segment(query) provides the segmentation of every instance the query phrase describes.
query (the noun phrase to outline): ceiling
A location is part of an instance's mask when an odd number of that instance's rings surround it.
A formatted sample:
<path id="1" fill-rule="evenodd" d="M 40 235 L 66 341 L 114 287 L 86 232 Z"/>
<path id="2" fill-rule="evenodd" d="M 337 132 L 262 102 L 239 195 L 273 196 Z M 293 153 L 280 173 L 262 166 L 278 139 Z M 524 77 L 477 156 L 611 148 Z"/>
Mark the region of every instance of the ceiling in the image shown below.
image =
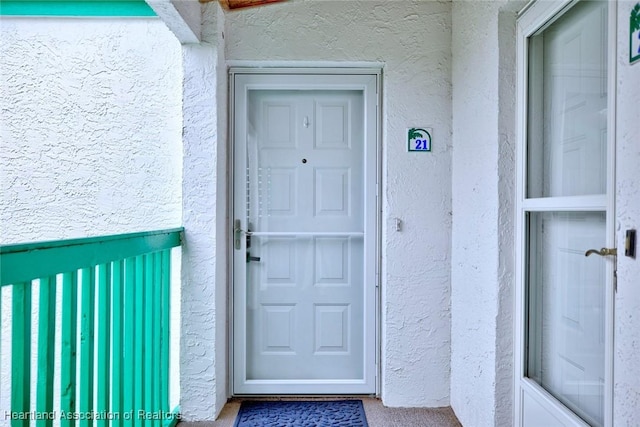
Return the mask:
<path id="1" fill-rule="evenodd" d="M 255 7 L 273 3 L 276 3 L 285 1 L 287 0 L 218 0 L 220 4 L 224 9 L 228 10 L 232 10 L 250 7 Z M 199 0 L 203 3 L 216 0 Z"/>

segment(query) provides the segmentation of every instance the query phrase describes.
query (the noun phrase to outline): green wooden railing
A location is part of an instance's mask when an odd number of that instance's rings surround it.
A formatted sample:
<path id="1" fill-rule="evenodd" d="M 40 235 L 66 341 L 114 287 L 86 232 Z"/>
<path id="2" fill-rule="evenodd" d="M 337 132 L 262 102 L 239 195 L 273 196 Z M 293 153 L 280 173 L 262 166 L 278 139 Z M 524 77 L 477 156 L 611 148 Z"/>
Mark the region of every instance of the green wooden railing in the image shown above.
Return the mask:
<path id="1" fill-rule="evenodd" d="M 0 318 L 10 319 L 11 348 L 10 363 L 11 379 L 10 412 L 0 413 L 0 425 L 51 427 L 57 418 L 61 427 L 102 427 L 165 426 L 177 423 L 179 415 L 176 408 L 170 408 L 170 379 L 171 249 L 181 245 L 182 228 L 122 235 L 39 243 L 0 246 L 0 275 L 1 279 Z M 11 299 L 10 313 L 2 313 L 2 300 L 5 296 Z M 0 329 L 0 356 L 6 346 Z M 58 386 L 59 407 L 54 408 L 54 394 Z M 59 342 L 54 333 L 59 320 Z M 31 372 L 36 372 L 37 378 L 31 378 Z M 37 343 L 32 336 L 37 332 Z"/>

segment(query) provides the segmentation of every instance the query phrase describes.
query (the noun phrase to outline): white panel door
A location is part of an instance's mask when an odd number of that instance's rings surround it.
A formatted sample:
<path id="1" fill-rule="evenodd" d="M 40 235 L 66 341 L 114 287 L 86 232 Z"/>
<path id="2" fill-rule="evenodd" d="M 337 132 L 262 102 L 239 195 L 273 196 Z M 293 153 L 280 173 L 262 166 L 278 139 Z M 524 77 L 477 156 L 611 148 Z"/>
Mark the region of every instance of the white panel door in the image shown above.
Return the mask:
<path id="1" fill-rule="evenodd" d="M 375 140 L 367 139 L 365 124 L 365 90 L 305 90 L 256 88 L 240 90 L 242 107 L 236 109 L 237 134 L 235 140 L 234 217 L 236 221 L 234 245 L 234 394 L 290 394 L 375 393 L 375 283 L 365 269 L 375 270 L 375 193 L 375 182 L 367 182 L 375 168 Z"/>
<path id="2" fill-rule="evenodd" d="M 521 166 L 520 170 L 519 225 L 522 241 L 519 268 L 522 281 L 519 293 L 521 331 L 518 342 L 520 358 L 517 388 L 518 425 L 541 426 L 541 419 L 555 419 L 554 425 L 607 425 L 610 419 L 613 279 L 615 256 L 586 255 L 589 250 L 615 246 L 612 226 L 613 140 L 608 132 L 613 122 L 608 73 L 608 11 L 611 5 L 606 1 L 578 1 L 554 10 L 560 3 L 535 4 L 521 20 L 522 48 L 520 67 L 524 69 L 521 84 L 527 91 L 521 99 L 522 123 L 526 123 L 520 145 Z"/>

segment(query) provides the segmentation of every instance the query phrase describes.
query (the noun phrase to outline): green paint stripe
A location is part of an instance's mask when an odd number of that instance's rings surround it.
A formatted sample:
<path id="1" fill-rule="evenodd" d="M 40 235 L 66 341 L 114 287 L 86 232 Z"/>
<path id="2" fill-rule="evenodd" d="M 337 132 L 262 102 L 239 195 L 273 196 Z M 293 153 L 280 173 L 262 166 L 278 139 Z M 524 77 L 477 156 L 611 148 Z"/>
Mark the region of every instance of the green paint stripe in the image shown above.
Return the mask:
<path id="1" fill-rule="evenodd" d="M 87 268 L 81 270 L 81 284 L 82 288 L 81 301 L 80 366 L 80 377 L 79 381 L 80 391 L 79 407 L 80 413 L 91 413 L 93 409 L 94 384 L 93 380 L 94 372 L 94 346 L 95 288 L 95 268 Z M 93 421 L 88 419 L 81 419 L 79 423 L 79 427 L 92 427 Z"/>
<path id="2" fill-rule="evenodd" d="M 77 272 L 66 273 L 63 275 L 62 306 L 62 323 L 61 328 L 62 332 L 61 355 L 61 389 L 60 404 L 61 410 L 70 413 L 76 413 L 76 355 L 77 351 L 76 347 L 77 341 Z M 65 417 L 60 420 L 61 427 L 70 427 L 75 426 L 75 420 L 71 417 Z"/>
<path id="3" fill-rule="evenodd" d="M 111 264 L 102 264 L 98 266 L 98 299 L 97 328 L 98 332 L 97 341 L 97 375 L 96 379 L 97 383 L 96 410 L 98 413 L 109 412 L 110 378 L 110 350 L 111 298 Z M 107 418 L 96 420 L 97 427 L 109 427 Z"/>
<path id="4" fill-rule="evenodd" d="M 38 354 L 36 409 L 38 413 L 51 413 L 53 409 L 55 345 L 56 276 L 40 279 L 39 311 Z M 52 419 L 48 418 L 36 421 L 36 427 L 50 427 L 54 424 Z"/>
<path id="5" fill-rule="evenodd" d="M 21 283 L 13 286 L 12 305 L 12 353 L 11 362 L 12 368 L 11 405 L 11 412 L 22 414 L 27 414 L 30 410 L 30 363 L 31 359 L 30 355 L 31 351 L 31 283 Z M 12 419 L 11 424 L 12 427 L 29 427 L 29 419 Z"/>
<path id="6" fill-rule="evenodd" d="M 58 1 L 54 0 L 46 1 L 23 0 L 19 1 L 13 0 L 4 0 L 0 2 L 0 15 L 7 16 L 38 16 L 45 17 L 49 16 L 72 17 L 152 17 L 157 16 L 151 7 L 144 0 L 92 0 Z"/>
<path id="7" fill-rule="evenodd" d="M 79 239 L 0 246 L 0 277 L 2 286 L 23 282 L 64 272 L 74 271 L 78 269 L 127 258 L 180 245 L 182 228 L 167 230 Z"/>

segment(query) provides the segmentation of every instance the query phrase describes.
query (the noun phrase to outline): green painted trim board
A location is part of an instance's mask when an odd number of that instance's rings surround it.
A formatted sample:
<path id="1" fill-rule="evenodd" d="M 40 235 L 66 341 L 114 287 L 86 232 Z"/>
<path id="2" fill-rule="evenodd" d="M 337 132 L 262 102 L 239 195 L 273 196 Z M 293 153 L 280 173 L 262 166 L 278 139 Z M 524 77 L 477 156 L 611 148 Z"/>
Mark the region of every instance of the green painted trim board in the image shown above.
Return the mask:
<path id="1" fill-rule="evenodd" d="M 153 17 L 157 16 L 151 7 L 143 0 L 69 0 L 65 1 L 51 0 L 2 0 L 0 3 L 0 16 L 28 16 L 51 17 Z"/>

